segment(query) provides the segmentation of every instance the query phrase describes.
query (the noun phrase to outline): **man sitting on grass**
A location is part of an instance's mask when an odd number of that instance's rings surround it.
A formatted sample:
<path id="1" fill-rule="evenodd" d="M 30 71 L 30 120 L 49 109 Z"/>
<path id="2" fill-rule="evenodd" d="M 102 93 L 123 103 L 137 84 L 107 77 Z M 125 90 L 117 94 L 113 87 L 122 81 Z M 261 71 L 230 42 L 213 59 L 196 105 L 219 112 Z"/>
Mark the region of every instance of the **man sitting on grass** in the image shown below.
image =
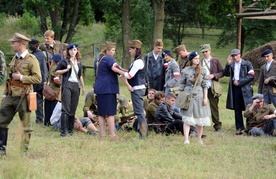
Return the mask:
<path id="1" fill-rule="evenodd" d="M 273 131 L 275 130 L 276 126 L 276 119 L 275 108 L 270 106 L 265 103 L 264 104 L 264 99 L 263 94 L 257 94 L 252 97 L 253 102 L 247 106 L 245 111 L 244 113 L 244 117 L 247 118 L 246 125 L 247 123 L 247 131 L 249 135 L 258 136 L 269 136 L 273 135 Z"/>

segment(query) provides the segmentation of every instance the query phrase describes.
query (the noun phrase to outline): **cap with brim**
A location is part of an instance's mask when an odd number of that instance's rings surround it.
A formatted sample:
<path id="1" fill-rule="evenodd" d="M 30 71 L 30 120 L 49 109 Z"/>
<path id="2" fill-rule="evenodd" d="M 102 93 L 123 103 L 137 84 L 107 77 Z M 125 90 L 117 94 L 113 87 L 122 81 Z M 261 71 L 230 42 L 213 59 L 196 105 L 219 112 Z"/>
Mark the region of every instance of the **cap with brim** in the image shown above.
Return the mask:
<path id="1" fill-rule="evenodd" d="M 261 55 L 263 57 L 266 55 L 270 54 L 271 52 L 272 54 L 272 50 L 271 49 L 267 49 L 263 51 Z"/>
<path id="2" fill-rule="evenodd" d="M 200 46 L 201 48 L 201 52 L 205 52 L 206 51 L 211 50 L 210 44 L 204 44 Z"/>
<path id="3" fill-rule="evenodd" d="M 23 35 L 18 33 L 15 33 L 15 36 L 13 38 L 9 39 L 9 41 L 14 42 L 18 42 L 24 45 L 27 45 L 29 41 L 32 41 L 30 39 Z"/>
<path id="4" fill-rule="evenodd" d="M 234 49 L 233 50 L 232 49 L 230 53 L 231 57 L 232 55 L 236 55 L 240 54 L 240 50 L 238 49 Z"/>
<path id="5" fill-rule="evenodd" d="M 265 99 L 264 98 L 263 94 L 257 94 L 253 96 L 252 99 L 253 100 L 257 99 L 261 100 Z"/>

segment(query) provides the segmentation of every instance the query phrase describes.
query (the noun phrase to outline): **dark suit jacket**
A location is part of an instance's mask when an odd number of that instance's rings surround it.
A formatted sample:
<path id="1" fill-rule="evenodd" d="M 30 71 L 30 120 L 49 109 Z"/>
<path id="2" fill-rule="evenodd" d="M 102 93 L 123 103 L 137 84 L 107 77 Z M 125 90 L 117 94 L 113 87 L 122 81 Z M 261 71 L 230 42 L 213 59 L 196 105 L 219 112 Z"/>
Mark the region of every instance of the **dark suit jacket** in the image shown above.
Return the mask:
<path id="1" fill-rule="evenodd" d="M 270 85 L 266 85 L 264 84 L 264 80 L 268 78 L 269 77 L 271 82 L 271 80 L 276 80 L 276 61 L 273 60 L 273 61 L 270 66 L 268 70 L 266 70 L 266 62 L 265 64 L 261 66 L 260 71 L 259 82 L 258 93 L 260 93 L 266 95 L 269 91 L 270 93 L 271 94 L 276 96 L 276 93 L 273 93 L 272 91 L 272 87 Z"/>

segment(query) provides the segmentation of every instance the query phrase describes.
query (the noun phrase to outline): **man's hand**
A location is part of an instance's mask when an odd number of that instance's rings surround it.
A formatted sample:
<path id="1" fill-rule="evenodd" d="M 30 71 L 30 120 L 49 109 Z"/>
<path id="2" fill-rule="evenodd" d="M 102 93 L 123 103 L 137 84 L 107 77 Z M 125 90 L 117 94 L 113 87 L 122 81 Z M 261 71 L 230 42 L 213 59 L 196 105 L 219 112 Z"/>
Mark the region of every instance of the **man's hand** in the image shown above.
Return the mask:
<path id="1" fill-rule="evenodd" d="M 16 73 L 12 73 L 12 78 L 15 80 L 20 80 L 21 74 L 20 72 L 14 72 Z"/>

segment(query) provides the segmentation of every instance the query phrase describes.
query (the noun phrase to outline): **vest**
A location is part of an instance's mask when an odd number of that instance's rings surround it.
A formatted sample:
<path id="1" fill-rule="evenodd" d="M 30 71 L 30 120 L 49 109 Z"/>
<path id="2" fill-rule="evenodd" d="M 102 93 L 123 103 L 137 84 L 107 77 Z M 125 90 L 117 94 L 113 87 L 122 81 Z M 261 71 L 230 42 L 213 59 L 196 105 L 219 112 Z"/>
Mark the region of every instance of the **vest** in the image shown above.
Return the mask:
<path id="1" fill-rule="evenodd" d="M 128 82 L 132 87 L 145 84 L 146 83 L 145 76 L 145 68 L 141 69 L 135 74 L 133 78 L 129 79 L 128 78 Z M 133 63 L 132 63 L 128 71 L 129 72 L 133 66 Z M 136 58 L 133 62 L 136 60 L 137 60 Z M 144 61 L 143 62 L 145 65 Z"/>

